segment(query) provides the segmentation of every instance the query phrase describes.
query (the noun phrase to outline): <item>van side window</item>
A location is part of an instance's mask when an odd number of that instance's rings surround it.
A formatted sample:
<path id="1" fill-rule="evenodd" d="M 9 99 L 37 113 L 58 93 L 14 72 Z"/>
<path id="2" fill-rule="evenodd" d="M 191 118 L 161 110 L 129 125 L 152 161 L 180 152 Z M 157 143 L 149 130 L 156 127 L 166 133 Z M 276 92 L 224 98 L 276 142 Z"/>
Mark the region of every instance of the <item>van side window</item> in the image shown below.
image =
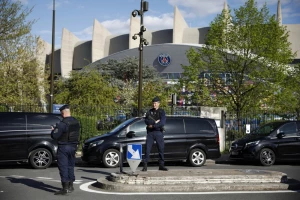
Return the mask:
<path id="1" fill-rule="evenodd" d="M 26 126 L 25 115 L 22 113 L 0 113 L 0 130 L 12 130 L 10 129 L 19 130 L 26 130 Z"/>
<path id="2" fill-rule="evenodd" d="M 51 125 L 56 125 L 56 123 L 59 123 L 60 119 L 59 120 L 58 116 L 51 115 L 39 114 L 27 114 L 27 128 L 28 130 L 35 129 L 51 129 Z"/>
<path id="3" fill-rule="evenodd" d="M 129 131 L 133 131 L 135 132 L 135 136 L 141 137 L 142 136 L 146 136 L 146 125 L 144 121 L 145 120 L 140 120 L 130 125 L 129 130 Z"/>
<path id="4" fill-rule="evenodd" d="M 296 136 L 297 134 L 297 127 L 295 122 L 290 122 L 292 123 L 288 123 L 284 125 L 281 128 L 280 126 L 279 133 L 282 132 L 287 136 Z"/>
<path id="5" fill-rule="evenodd" d="M 165 126 L 164 125 L 165 130 L 164 134 L 185 134 L 184 126 L 183 123 L 183 119 L 177 118 L 167 118 Z"/>
<path id="6" fill-rule="evenodd" d="M 198 133 L 203 132 L 207 133 L 209 132 L 214 133 L 213 127 L 211 125 L 208 121 L 202 119 L 198 119 L 194 118 L 196 119 L 185 119 L 185 125 L 187 134 L 188 133 Z"/>

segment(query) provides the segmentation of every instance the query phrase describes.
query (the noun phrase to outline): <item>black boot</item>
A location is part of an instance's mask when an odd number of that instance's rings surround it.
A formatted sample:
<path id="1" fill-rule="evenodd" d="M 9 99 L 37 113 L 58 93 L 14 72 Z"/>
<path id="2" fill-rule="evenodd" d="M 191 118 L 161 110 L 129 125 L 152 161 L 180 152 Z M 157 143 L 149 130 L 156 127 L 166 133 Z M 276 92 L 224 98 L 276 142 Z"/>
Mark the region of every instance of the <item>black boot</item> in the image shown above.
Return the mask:
<path id="1" fill-rule="evenodd" d="M 142 171 L 147 171 L 147 163 L 144 163 L 144 165 Z"/>
<path id="2" fill-rule="evenodd" d="M 73 182 L 69 182 L 68 191 L 68 193 L 70 193 L 74 191 Z"/>
<path id="3" fill-rule="evenodd" d="M 62 186 L 63 188 L 59 191 L 54 193 L 54 195 L 67 195 L 67 194 L 69 190 L 68 191 L 69 183 L 70 182 L 62 182 Z"/>
<path id="4" fill-rule="evenodd" d="M 167 169 L 164 165 L 160 165 L 159 168 L 159 170 L 164 171 L 168 171 L 168 167 Z"/>

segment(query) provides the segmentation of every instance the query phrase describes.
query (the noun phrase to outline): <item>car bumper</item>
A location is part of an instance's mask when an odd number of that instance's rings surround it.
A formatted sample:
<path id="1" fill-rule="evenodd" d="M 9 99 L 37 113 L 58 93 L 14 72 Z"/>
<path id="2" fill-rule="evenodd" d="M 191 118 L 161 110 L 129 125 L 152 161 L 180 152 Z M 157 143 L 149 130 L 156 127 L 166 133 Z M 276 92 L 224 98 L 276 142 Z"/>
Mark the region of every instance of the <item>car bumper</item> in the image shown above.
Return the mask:
<path id="1" fill-rule="evenodd" d="M 101 161 L 101 157 L 102 157 L 100 153 L 94 149 L 92 148 L 90 149 L 86 148 L 82 148 L 82 153 L 81 160 L 85 162 L 92 163 L 100 163 Z"/>
<path id="2" fill-rule="evenodd" d="M 255 160 L 257 159 L 257 155 L 255 149 L 256 148 L 247 148 L 249 149 L 237 150 L 230 150 L 230 154 L 229 159 L 234 160 Z"/>

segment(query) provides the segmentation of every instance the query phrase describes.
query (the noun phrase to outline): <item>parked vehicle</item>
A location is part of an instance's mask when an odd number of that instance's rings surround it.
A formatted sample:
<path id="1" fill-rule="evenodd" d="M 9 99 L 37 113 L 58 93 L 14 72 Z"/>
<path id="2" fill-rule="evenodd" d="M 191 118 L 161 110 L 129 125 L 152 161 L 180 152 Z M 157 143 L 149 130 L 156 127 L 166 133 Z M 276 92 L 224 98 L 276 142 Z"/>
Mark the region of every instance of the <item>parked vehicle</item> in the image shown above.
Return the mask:
<path id="1" fill-rule="evenodd" d="M 196 167 L 204 165 L 207 158 L 211 159 L 220 157 L 219 138 L 218 130 L 215 120 L 206 118 L 182 116 L 167 116 L 164 135 L 165 146 L 164 153 L 166 161 L 177 160 L 189 161 L 191 165 Z M 140 117 L 136 118 L 132 118 L 125 121 L 104 135 L 93 137 L 85 141 L 82 148 L 82 160 L 91 163 L 103 163 L 104 166 L 110 168 L 119 166 L 120 162 L 120 144 L 124 145 L 123 152 L 124 161 L 126 160 L 127 144 L 142 144 L 142 157 L 145 153 L 146 129 L 144 118 Z M 155 143 L 150 156 L 150 161 L 158 160 L 158 151 Z"/>
<path id="2" fill-rule="evenodd" d="M 42 113 L 33 113 L 11 112 L 4 112 L 0 114 L 0 162 L 17 161 L 25 162 L 29 162 L 32 167 L 36 169 L 44 169 L 50 166 L 53 161 L 56 160 L 57 146 L 57 142 L 51 138 L 51 125 L 55 125 L 56 123 L 60 122 L 61 118 L 60 114 Z"/>
<path id="3" fill-rule="evenodd" d="M 275 161 L 284 160 L 300 160 L 300 121 L 274 121 L 266 124 L 256 129 L 248 135 L 240 139 L 233 142 L 230 149 L 230 159 L 235 160 L 252 160 L 259 161 L 262 165 L 267 166 L 274 165 Z"/>

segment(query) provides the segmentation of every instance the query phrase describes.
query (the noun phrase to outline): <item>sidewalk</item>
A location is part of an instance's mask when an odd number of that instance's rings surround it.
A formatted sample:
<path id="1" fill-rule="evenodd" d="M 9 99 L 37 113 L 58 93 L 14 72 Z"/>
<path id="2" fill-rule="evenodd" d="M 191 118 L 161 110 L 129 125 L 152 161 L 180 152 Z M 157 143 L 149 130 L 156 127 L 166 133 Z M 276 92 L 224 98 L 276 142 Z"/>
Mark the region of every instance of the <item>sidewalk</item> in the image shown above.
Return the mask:
<path id="1" fill-rule="evenodd" d="M 194 192 L 239 191 L 253 191 L 276 190 L 287 190 L 292 188 L 288 181 L 286 174 L 280 172 L 263 170 L 253 170 L 245 169 L 247 170 L 231 169 L 191 169 L 189 170 L 173 170 L 167 171 L 149 170 L 146 172 L 139 171 L 134 174 L 129 173 L 112 173 L 111 175 L 104 178 L 99 178 L 96 183 L 91 187 L 96 190 L 104 190 L 114 192 Z"/>
<path id="2" fill-rule="evenodd" d="M 300 182 L 291 180 L 288 179 L 287 175 L 281 172 L 264 170 L 240 169 L 211 169 L 195 168 L 193 169 L 173 169 L 168 171 L 150 170 L 143 172 L 137 169 L 135 173 L 128 171 L 112 173 L 109 176 L 97 179 L 96 183 L 90 186 L 90 189 L 98 190 L 102 190 L 114 192 L 194 192 L 239 191 L 287 190 L 300 190 Z M 217 164 L 228 163 L 230 162 L 228 154 L 222 154 L 220 158 L 214 160 L 210 159 L 206 160 L 206 164 Z M 81 152 L 76 152 L 77 164 L 84 163 L 80 158 Z"/>

